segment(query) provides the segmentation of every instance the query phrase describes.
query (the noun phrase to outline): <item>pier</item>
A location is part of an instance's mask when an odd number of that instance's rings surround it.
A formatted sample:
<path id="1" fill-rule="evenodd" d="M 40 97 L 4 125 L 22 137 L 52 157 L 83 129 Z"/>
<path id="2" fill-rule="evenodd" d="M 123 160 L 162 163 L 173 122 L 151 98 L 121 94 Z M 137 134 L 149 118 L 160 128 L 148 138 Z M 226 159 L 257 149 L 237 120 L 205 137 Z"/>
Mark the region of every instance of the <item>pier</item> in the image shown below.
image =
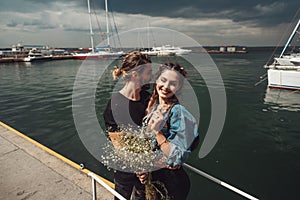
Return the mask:
<path id="1" fill-rule="evenodd" d="M 3 57 L 5 58 L 0 58 L 0 63 L 6 63 L 21 62 L 27 62 L 24 59 L 27 57 Z M 50 59 L 46 59 L 49 61 L 50 60 L 59 60 L 74 59 L 73 55 L 56 55 L 54 57 L 53 55 Z"/>
<path id="2" fill-rule="evenodd" d="M 92 180 L 88 174 L 93 173 L 87 169 L 83 169 L 77 164 L 58 154 L 50 149 L 35 141 L 14 129 L 1 122 L 0 123 L 0 160 L 1 164 L 0 177 L 0 199 L 7 200 L 13 199 L 16 200 L 20 199 L 33 200 L 37 200 L 41 199 L 48 200 L 56 199 L 61 200 L 79 199 L 83 200 L 88 199 L 88 200 L 93 199 Z M 96 184 L 97 195 L 97 199 L 105 200 L 109 200 L 113 199 L 113 195 L 106 189 L 99 184 Z M 103 178 L 98 176 L 103 182 L 113 188 L 114 186 L 112 183 Z"/>

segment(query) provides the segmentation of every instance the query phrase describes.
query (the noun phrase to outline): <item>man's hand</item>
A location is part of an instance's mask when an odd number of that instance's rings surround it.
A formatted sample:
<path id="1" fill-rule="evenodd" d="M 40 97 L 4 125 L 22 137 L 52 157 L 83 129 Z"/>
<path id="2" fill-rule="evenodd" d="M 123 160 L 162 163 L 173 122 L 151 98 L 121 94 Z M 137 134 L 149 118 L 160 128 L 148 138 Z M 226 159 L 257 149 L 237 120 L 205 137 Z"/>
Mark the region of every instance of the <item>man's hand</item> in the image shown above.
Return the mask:
<path id="1" fill-rule="evenodd" d="M 148 176 L 148 173 L 146 172 L 137 172 L 136 174 L 142 184 L 146 184 Z"/>

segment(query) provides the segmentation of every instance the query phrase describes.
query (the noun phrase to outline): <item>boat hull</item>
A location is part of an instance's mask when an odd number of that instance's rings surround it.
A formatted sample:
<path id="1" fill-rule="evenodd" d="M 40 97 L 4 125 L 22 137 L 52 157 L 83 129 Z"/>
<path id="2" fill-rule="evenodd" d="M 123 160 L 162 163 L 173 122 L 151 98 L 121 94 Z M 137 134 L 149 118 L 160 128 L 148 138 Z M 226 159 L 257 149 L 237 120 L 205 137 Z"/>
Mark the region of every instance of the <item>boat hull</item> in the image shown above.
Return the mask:
<path id="1" fill-rule="evenodd" d="M 179 56 L 188 54 L 192 51 L 188 49 L 183 49 L 179 47 L 176 47 L 168 45 L 162 45 L 164 46 L 156 47 L 152 47 L 151 49 L 147 49 L 139 52 L 152 56 Z"/>
<path id="2" fill-rule="evenodd" d="M 104 59 L 102 60 L 109 59 L 117 59 L 123 56 L 123 53 L 113 53 L 101 54 L 93 53 L 95 54 L 90 53 L 86 53 L 88 54 L 74 54 L 73 57 L 74 59 L 87 60 L 100 60 Z"/>
<path id="3" fill-rule="evenodd" d="M 22 60 L 25 62 L 29 62 L 42 61 L 47 61 L 52 60 L 53 57 L 51 56 L 30 56 L 26 57 Z"/>
<path id="4" fill-rule="evenodd" d="M 300 70 L 284 70 L 272 69 L 268 69 L 268 87 L 271 88 L 277 88 L 295 90 L 300 90 Z"/>

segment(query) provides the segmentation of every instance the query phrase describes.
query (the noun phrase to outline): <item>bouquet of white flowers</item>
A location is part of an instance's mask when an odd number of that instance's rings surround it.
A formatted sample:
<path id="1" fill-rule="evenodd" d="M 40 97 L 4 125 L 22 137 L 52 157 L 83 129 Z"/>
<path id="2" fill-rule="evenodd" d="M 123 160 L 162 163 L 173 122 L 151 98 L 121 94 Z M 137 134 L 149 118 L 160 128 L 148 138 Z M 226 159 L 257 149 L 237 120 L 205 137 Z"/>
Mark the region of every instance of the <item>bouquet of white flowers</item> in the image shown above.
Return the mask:
<path id="1" fill-rule="evenodd" d="M 117 170 L 129 172 L 133 173 L 140 172 L 148 172 L 148 179 L 145 185 L 146 189 L 146 199 L 154 199 L 155 195 L 159 194 L 162 199 L 168 199 L 167 191 L 162 182 L 156 181 L 151 181 L 151 171 L 155 170 L 160 168 L 163 158 L 162 152 L 158 150 L 155 138 L 151 134 L 146 132 L 142 126 L 136 129 L 128 127 L 121 129 L 117 137 L 114 137 L 114 144 L 108 142 L 103 148 L 104 152 L 102 156 L 102 160 L 103 164 L 109 168 L 113 168 Z"/>
<path id="2" fill-rule="evenodd" d="M 138 172 L 142 171 L 144 172 L 153 171 L 161 156 L 160 152 L 155 149 L 155 142 L 151 136 L 151 135 L 144 133 L 140 130 L 143 128 L 138 129 L 130 128 L 122 128 L 117 136 L 114 137 L 114 144 L 108 141 L 104 148 L 104 153 L 102 157 L 103 162 L 105 166 L 112 167 L 118 170 L 130 172 Z"/>

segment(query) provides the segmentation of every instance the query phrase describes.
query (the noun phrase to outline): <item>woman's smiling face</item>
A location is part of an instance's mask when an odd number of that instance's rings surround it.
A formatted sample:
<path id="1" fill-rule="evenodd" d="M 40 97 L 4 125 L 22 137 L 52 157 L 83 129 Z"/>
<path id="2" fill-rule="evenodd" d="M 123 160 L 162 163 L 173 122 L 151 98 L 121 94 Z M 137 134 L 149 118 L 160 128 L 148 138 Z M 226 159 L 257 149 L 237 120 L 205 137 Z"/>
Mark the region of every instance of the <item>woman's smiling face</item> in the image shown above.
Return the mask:
<path id="1" fill-rule="evenodd" d="M 180 79 L 179 75 L 176 71 L 170 70 L 169 71 L 168 69 L 163 71 L 156 81 L 156 89 L 160 98 L 164 99 L 168 99 L 172 97 L 177 92 L 180 87 L 179 79 Z"/>

